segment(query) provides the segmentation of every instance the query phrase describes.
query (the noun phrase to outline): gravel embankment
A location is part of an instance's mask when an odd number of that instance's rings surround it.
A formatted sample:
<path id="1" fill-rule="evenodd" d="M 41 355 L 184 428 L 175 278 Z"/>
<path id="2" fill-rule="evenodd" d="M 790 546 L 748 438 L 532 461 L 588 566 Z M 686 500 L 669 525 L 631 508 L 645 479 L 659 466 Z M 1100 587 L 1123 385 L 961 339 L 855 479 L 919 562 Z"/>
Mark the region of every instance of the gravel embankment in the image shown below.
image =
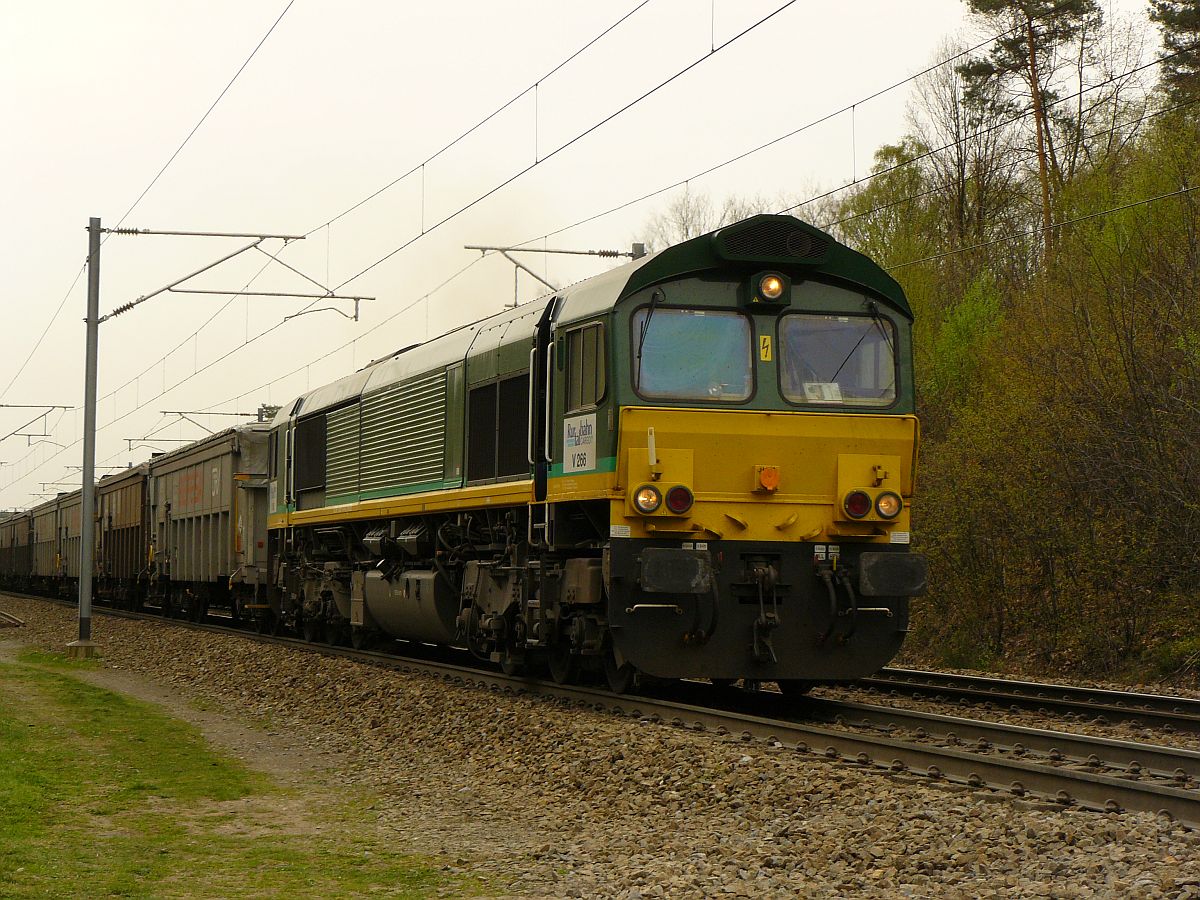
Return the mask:
<path id="1" fill-rule="evenodd" d="M 106 664 L 142 674 L 188 698 L 209 701 L 229 713 L 288 731 L 312 749 L 337 758 L 335 780 L 377 795 L 376 811 L 402 851 L 437 852 L 464 870 L 491 873 L 517 893 L 558 897 L 895 897 L 1200 897 L 1200 836 L 1150 815 L 1104 816 L 868 773 L 800 754 L 559 706 L 546 700 L 487 692 L 252 642 L 100 616 L 94 626 Z M 73 636 L 73 611 L 35 601 L 0 596 L 0 606 L 30 623 L 18 635 L 26 643 L 60 649 Z"/>

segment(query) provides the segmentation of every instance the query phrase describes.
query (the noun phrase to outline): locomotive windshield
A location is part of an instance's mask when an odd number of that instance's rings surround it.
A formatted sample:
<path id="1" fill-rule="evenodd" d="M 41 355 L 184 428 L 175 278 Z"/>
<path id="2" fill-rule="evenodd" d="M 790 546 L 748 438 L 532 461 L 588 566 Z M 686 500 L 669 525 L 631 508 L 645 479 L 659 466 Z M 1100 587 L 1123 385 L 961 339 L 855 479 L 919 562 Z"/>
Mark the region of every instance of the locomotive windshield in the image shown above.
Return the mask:
<path id="1" fill-rule="evenodd" d="M 738 402 L 748 400 L 753 391 L 750 319 L 740 313 L 708 310 L 655 308 L 652 313 L 648 306 L 637 311 L 633 318 L 632 338 L 635 351 L 635 389 L 645 398 Z"/>
<path id="2" fill-rule="evenodd" d="M 892 323 L 881 317 L 798 314 L 788 314 L 780 322 L 781 368 L 781 386 L 784 397 L 794 403 L 838 404 L 866 406 L 889 406 L 896 398 L 895 334 Z"/>

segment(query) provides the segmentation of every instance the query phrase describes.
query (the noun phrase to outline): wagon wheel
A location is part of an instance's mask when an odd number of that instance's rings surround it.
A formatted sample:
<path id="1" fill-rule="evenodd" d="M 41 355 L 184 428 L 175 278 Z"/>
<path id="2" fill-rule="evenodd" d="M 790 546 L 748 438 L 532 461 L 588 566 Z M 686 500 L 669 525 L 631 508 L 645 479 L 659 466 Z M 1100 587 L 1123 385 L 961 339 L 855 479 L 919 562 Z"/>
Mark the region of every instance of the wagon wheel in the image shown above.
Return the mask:
<path id="1" fill-rule="evenodd" d="M 572 653 L 569 643 L 562 641 L 555 644 L 550 648 L 547 661 L 551 677 L 556 684 L 568 684 L 573 683 L 578 679 L 579 663 L 578 656 Z"/>
<path id="2" fill-rule="evenodd" d="M 610 644 L 604 654 L 604 661 L 603 665 L 605 677 L 609 688 L 613 693 L 622 694 L 629 693 L 634 687 L 637 673 L 636 669 L 629 663 L 618 664 L 614 650 Z"/>
<path id="3" fill-rule="evenodd" d="M 276 626 L 275 617 L 272 611 L 268 610 L 257 610 L 253 619 L 256 632 L 261 635 L 276 634 Z"/>

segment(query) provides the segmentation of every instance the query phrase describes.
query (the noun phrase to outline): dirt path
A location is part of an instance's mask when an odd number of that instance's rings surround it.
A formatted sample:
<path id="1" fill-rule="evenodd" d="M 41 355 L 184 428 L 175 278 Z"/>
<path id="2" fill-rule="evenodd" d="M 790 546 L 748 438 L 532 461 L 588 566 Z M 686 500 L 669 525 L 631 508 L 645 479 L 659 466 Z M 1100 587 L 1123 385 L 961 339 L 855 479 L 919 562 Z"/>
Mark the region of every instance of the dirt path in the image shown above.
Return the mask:
<path id="1" fill-rule="evenodd" d="M 208 742 L 224 754 L 238 760 L 249 769 L 265 774 L 284 787 L 310 788 L 327 784 L 336 764 L 333 754 L 316 752 L 300 739 L 284 732 L 265 730 L 245 720 L 193 702 L 178 693 L 137 674 L 115 667 L 81 668 L 68 673 L 73 677 L 99 687 L 122 694 L 158 707 L 165 714 L 184 721 L 197 728 Z M 21 640 L 21 629 L 0 632 L 0 662 L 14 662 L 25 645 Z"/>

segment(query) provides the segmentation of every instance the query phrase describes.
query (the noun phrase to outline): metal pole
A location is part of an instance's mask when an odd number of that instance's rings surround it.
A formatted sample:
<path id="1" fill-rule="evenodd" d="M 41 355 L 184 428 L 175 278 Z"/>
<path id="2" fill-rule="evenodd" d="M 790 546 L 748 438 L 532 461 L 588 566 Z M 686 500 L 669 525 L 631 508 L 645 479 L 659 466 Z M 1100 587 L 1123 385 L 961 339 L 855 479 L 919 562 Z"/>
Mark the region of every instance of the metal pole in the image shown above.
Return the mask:
<path id="1" fill-rule="evenodd" d="M 91 639 L 91 613 L 95 512 L 95 494 L 94 487 L 99 301 L 99 275 L 101 220 L 93 216 L 89 220 L 88 293 L 87 306 L 83 454 L 82 468 L 81 553 L 79 577 L 79 639 L 68 645 L 68 655 L 77 658 L 92 657 L 95 653 L 95 646 Z"/>

